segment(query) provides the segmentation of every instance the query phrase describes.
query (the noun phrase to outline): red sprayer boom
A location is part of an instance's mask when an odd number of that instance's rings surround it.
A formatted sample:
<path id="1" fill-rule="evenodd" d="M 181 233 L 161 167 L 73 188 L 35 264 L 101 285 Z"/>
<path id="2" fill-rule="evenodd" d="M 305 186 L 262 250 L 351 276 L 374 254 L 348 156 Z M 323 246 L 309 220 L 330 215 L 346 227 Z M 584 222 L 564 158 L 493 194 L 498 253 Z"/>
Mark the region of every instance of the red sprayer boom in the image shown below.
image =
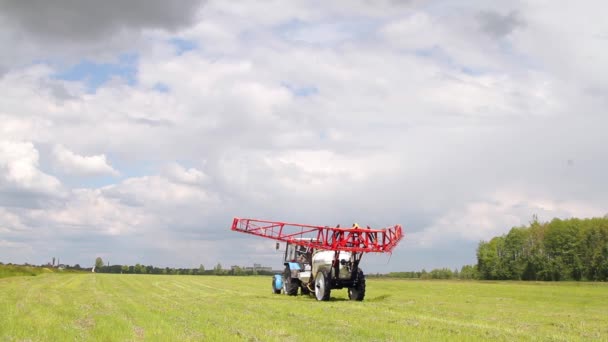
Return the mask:
<path id="1" fill-rule="evenodd" d="M 357 226 L 351 227 L 340 227 L 318 226 L 243 218 L 233 218 L 232 230 L 259 236 L 292 244 L 310 247 L 321 250 L 386 253 L 390 253 L 403 237 L 401 224 L 381 229 L 362 228 Z"/>

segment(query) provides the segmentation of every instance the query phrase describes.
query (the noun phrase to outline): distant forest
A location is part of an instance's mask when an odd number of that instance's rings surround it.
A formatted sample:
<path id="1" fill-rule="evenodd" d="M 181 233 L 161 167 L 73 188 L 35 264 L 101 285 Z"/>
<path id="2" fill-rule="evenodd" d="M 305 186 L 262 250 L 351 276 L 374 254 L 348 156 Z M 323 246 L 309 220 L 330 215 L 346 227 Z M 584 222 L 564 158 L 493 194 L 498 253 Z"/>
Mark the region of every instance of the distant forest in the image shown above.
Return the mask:
<path id="1" fill-rule="evenodd" d="M 248 269 L 237 266 L 233 266 L 229 269 L 224 269 L 219 262 L 213 269 L 207 270 L 202 264 L 197 268 L 182 268 L 158 267 L 150 265 L 146 266 L 139 263 L 133 266 L 125 265 L 104 265 L 102 259 L 98 257 L 96 260 L 94 272 L 99 273 L 108 273 L 131 274 L 148 274 L 181 275 L 234 275 L 238 276 L 249 275 L 273 275 L 275 272 L 262 269 Z"/>
<path id="2" fill-rule="evenodd" d="M 565 220 L 555 219 L 547 223 L 540 223 L 535 219 L 529 226 L 512 228 L 507 235 L 495 237 L 488 242 L 481 241 L 477 250 L 477 266 L 478 278 L 488 280 L 543 280 L 548 281 L 573 280 L 608 281 L 608 217 L 587 219 L 571 219 Z"/>
<path id="3" fill-rule="evenodd" d="M 367 273 L 367 277 L 384 278 L 435 279 L 446 279 L 515 280 L 558 281 L 563 280 L 588 281 L 608 281 L 608 217 L 600 218 L 563 220 L 555 219 L 550 222 L 542 223 L 535 219 L 528 226 L 514 227 L 507 234 L 495 237 L 488 241 L 480 241 L 477 250 L 477 265 L 464 265 L 461 269 L 438 268 L 430 271 L 392 272 L 387 274 Z M 137 264 L 133 266 L 127 265 L 105 265 L 102 259 L 98 257 L 95 261 L 95 272 L 102 273 L 187 275 L 271 275 L 276 272 L 263 269 L 256 270 L 249 268 L 234 266 L 225 270 L 219 263 L 212 269 L 206 269 L 202 264 L 197 268 L 174 268 Z M 42 266 L 24 265 L 0 264 L 0 278 L 15 275 L 33 275 L 64 270 L 71 271 L 91 271 L 91 268 L 82 268 L 78 266 L 61 265 L 55 266 L 55 257 L 53 262 Z"/>

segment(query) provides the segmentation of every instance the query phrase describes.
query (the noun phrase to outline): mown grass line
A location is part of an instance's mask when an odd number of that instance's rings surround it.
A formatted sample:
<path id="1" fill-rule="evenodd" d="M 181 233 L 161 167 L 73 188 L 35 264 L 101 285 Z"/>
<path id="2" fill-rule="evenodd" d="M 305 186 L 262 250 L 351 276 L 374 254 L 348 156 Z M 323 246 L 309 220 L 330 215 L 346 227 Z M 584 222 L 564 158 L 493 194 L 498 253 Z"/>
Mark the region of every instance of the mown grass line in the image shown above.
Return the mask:
<path id="1" fill-rule="evenodd" d="M 487 340 L 509 341 L 516 340 L 568 341 L 608 340 L 608 284 L 584 283 L 463 282 L 459 281 L 420 281 L 369 279 L 366 300 L 362 302 L 348 302 L 345 290 L 332 291 L 332 301 L 318 302 L 308 297 L 292 297 L 271 294 L 269 277 L 238 277 L 84 274 L 47 274 L 34 277 L 16 277 L 0 279 L 0 341 L 47 341 L 70 340 L 113 341 L 168 341 L 232 340 L 255 341 L 306 341 L 310 340 L 343 341 L 460 340 L 464 341 Z"/>

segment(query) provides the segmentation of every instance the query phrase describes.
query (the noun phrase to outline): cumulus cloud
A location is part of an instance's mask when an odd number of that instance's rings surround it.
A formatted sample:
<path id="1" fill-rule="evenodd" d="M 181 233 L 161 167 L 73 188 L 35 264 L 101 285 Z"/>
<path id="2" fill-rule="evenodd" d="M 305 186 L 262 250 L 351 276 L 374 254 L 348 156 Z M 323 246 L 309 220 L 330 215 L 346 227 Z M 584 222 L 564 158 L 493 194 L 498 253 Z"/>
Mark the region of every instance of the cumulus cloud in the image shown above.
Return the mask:
<path id="1" fill-rule="evenodd" d="M 208 181 L 208 176 L 201 171 L 195 168 L 189 168 L 187 169 L 179 164 L 175 163 L 171 163 L 165 167 L 165 173 L 167 177 L 175 181 L 187 184 L 196 185 L 201 185 L 207 181 Z"/>
<path id="2" fill-rule="evenodd" d="M 13 1 L 4 1 L 0 6 L 0 12 L 4 22 L 14 25 L 37 38 L 59 40 L 63 41 L 74 40 L 80 41 L 102 39 L 125 30 L 159 29 L 174 30 L 185 27 L 194 23 L 199 9 L 203 4 L 203 0 L 191 0 L 174 3 L 162 1 L 132 1 L 128 3 L 113 1 L 100 3 L 96 1 L 78 1 L 64 0 L 53 3 L 38 0 L 29 2 Z"/>
<path id="3" fill-rule="evenodd" d="M 58 145 L 53 148 L 53 157 L 57 169 L 66 174 L 87 175 L 102 175 L 104 174 L 116 176 L 119 174 L 116 170 L 109 165 L 104 154 L 89 156 L 82 156 L 74 153 L 61 145 Z"/>
<path id="4" fill-rule="evenodd" d="M 485 32 L 491 35 L 496 38 L 500 38 L 505 36 L 509 34 L 519 26 L 524 25 L 524 23 L 520 16 L 518 12 L 511 12 L 505 15 L 500 14 L 495 12 L 484 12 L 479 13 L 479 18 L 481 29 Z"/>
<path id="5" fill-rule="evenodd" d="M 61 184 L 59 180 L 52 176 L 41 171 L 39 167 L 39 155 L 38 151 L 31 142 L 0 141 L 0 188 L 6 192 L 11 191 L 23 191 L 29 193 L 54 194 L 58 193 L 61 189 Z"/>
<path id="6" fill-rule="evenodd" d="M 162 1 L 135 1 L 127 3 L 116 1 L 107 1 L 102 3 L 95 1 L 79 1 L 63 0 L 52 4 L 45 1 L 37 1 L 24 2 L 11 0 L 0 2 L 0 39 L 6 46 L 11 45 L 12 49 L 6 49 L 0 57 L 0 75 L 10 71 L 15 67 L 27 66 L 31 60 L 44 61 L 62 66 L 63 70 L 82 61 L 83 59 L 107 63 L 117 63 L 121 54 L 134 54 L 145 45 L 144 35 L 154 35 L 165 37 L 169 34 L 187 28 L 195 23 L 204 4 L 204 0 L 189 0 L 173 3 Z"/>
<path id="7" fill-rule="evenodd" d="M 388 264 L 374 262 L 371 269 L 412 268 L 472 263 L 476 241 L 528 222 L 535 213 L 542 218 L 601 215 L 606 202 L 608 164 L 604 157 L 606 116 L 604 46 L 596 43 L 604 28 L 602 18 L 586 20 L 582 6 L 573 9 L 522 2 L 492 4 L 485 2 L 355 2 L 348 5 L 270 2 L 252 4 L 212 1 L 205 4 L 147 6 L 139 12 L 139 1 L 127 6 L 123 14 L 101 3 L 78 3 L 66 25 L 78 25 L 80 14 L 100 11 L 91 28 L 72 33 L 56 22 L 46 29 L 33 22 L 39 14 L 25 13 L 24 6 L 47 6 L 40 3 L 26 4 L 4 3 L 13 19 L 1 19 L 9 31 L 0 31 L 0 40 L 11 47 L 12 58 L 28 65 L 10 64 L 0 80 L 0 133 L 6 141 L 0 151 L 1 224 L 6 242 L 36 246 L 28 256 L 35 259 L 53 251 L 39 242 L 42 235 L 70 253 L 70 258 L 84 265 L 99 254 L 120 262 L 180 264 L 249 262 L 254 254 L 259 262 L 277 264 L 271 245 L 228 231 L 232 216 L 265 218 L 319 224 L 360 222 L 380 227 L 401 222 L 409 236 Z M 88 90 L 85 78 L 61 79 L 54 64 L 39 63 L 39 56 L 60 56 L 61 61 L 105 55 L 117 60 L 124 46 L 136 52 L 131 79 L 120 75 Z M 33 191 L 65 193 L 54 201 L 33 203 Z M 62 42 L 51 47 L 36 39 L 14 41 L 10 32 Z M 64 18 L 69 8 L 58 4 L 49 13 L 52 18 Z M 73 175 L 108 175 L 116 177 L 77 177 Z M 576 35 L 567 27 L 579 27 Z M 36 228 L 38 235 L 25 233 Z"/>

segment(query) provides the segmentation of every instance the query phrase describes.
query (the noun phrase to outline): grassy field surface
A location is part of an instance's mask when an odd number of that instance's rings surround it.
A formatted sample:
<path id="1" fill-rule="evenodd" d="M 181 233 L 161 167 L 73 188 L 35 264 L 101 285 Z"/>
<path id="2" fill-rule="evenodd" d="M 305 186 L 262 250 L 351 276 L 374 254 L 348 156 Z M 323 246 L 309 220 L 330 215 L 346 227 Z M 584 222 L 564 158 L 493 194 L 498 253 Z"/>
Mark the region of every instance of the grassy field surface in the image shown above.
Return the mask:
<path id="1" fill-rule="evenodd" d="M 173 276 L 92 274 L 43 274 L 34 277 L 26 276 L 0 279 L 0 341 L 56 341 L 79 340 L 120 341 L 146 340 L 171 341 L 199 340 L 238 341 L 326 341 L 485 340 L 545 340 L 549 341 L 608 340 L 608 283 L 552 283 L 425 281 L 368 279 L 368 290 L 365 302 L 346 301 L 346 290 L 334 290 L 330 302 L 319 302 L 309 297 L 292 297 L 270 294 L 270 277 Z"/>
<path id="2" fill-rule="evenodd" d="M 34 276 L 46 273 L 53 273 L 56 269 L 48 268 L 27 266 L 5 265 L 0 265 L 0 278 L 10 277 L 15 276 Z"/>

